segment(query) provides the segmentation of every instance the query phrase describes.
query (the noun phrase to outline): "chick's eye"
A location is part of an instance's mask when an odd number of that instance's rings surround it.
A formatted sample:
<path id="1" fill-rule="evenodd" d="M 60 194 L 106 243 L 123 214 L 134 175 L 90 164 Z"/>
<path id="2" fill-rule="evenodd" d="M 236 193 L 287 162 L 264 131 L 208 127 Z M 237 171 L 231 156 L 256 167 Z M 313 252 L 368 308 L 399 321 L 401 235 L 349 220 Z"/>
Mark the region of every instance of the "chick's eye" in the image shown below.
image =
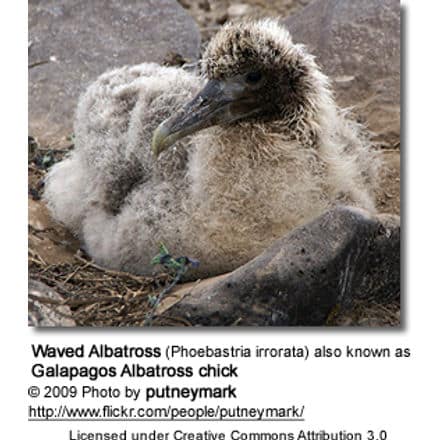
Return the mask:
<path id="1" fill-rule="evenodd" d="M 250 84 L 255 84 L 259 82 L 262 78 L 262 73 L 259 71 L 254 71 L 248 73 L 245 78 L 246 82 Z"/>

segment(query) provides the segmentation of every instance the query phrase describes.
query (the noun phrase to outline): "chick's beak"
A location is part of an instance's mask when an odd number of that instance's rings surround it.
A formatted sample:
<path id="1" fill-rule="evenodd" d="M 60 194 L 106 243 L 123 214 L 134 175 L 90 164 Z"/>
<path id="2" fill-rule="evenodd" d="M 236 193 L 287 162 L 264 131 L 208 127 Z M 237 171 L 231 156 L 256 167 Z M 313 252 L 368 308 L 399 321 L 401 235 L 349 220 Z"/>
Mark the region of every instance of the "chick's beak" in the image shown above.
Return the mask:
<path id="1" fill-rule="evenodd" d="M 151 146 L 153 153 L 156 157 L 163 151 L 171 146 L 178 140 L 186 136 L 208 127 L 222 123 L 231 122 L 239 118 L 248 113 L 248 107 L 254 107 L 253 100 L 244 95 L 244 87 L 238 83 L 215 80 L 209 80 L 206 85 L 189 103 L 185 105 L 175 114 L 160 124 L 154 132 Z"/>

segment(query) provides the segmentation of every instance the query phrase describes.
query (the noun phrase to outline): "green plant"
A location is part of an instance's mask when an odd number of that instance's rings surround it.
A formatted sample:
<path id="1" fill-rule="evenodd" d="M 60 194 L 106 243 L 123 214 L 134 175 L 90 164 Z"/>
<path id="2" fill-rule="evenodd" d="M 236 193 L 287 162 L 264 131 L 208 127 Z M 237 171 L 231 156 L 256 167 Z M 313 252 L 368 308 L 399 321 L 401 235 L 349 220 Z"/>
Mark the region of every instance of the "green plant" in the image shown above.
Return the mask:
<path id="1" fill-rule="evenodd" d="M 173 278 L 171 282 L 156 296 L 149 296 L 149 301 L 151 306 L 151 310 L 146 315 L 144 323 L 144 326 L 151 326 L 157 308 L 162 300 L 174 287 L 181 279 L 184 274 L 191 268 L 195 268 L 199 266 L 199 261 L 185 256 L 174 258 L 163 243 L 160 243 L 159 248 L 159 254 L 154 257 L 151 262 L 152 265 L 162 265 Z"/>

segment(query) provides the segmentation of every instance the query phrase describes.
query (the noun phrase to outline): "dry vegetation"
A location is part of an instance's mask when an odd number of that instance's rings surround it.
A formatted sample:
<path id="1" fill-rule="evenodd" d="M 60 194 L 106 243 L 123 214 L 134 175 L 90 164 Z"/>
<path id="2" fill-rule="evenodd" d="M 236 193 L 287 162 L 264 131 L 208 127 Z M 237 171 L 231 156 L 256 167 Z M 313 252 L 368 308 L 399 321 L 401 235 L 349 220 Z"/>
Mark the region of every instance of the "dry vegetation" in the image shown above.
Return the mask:
<path id="1" fill-rule="evenodd" d="M 37 257 L 31 257 L 29 269 L 33 279 L 40 281 L 53 288 L 62 296 L 63 300 L 51 300 L 50 303 L 54 306 L 68 306 L 72 312 L 72 317 L 78 326 L 132 326 L 155 325 L 190 325 L 183 319 L 167 317 L 162 314 L 158 316 L 151 316 L 153 309 L 155 295 L 162 290 L 171 279 L 170 275 L 162 274 L 154 278 L 136 276 L 128 273 L 107 270 L 96 265 L 76 254 L 76 262 L 70 263 L 48 265 Z"/>
<path id="2" fill-rule="evenodd" d="M 72 316 L 77 325 L 86 326 L 128 326 L 157 325 L 177 326 L 190 325 L 185 319 L 171 316 L 154 307 L 155 299 L 172 280 L 172 275 L 163 273 L 151 278 L 107 270 L 94 264 L 80 248 L 79 243 L 60 225 L 52 221 L 41 199 L 45 174 L 48 168 L 65 155 L 68 150 L 58 150 L 45 146 L 39 145 L 37 140 L 30 137 L 28 142 L 29 154 L 28 168 L 29 182 L 29 277 L 54 289 L 60 296 L 60 300 L 46 299 L 56 310 L 58 305 L 67 305 L 72 312 Z M 226 0 L 214 1 L 204 0 L 198 1 L 178 0 L 191 13 L 201 28 L 202 36 L 205 42 L 226 20 L 237 18 L 234 14 L 241 11 L 252 16 L 285 16 L 307 4 L 310 0 L 297 1 L 279 0 L 268 3 L 263 0 L 250 0 L 246 2 L 250 7 L 246 8 L 243 4 Z M 328 320 L 328 325 L 345 325 L 377 327 L 400 325 L 400 308 L 398 302 L 387 306 L 358 302 L 349 310 L 339 310 L 332 313 Z M 384 152 L 386 164 L 382 178 L 381 191 L 378 198 L 379 211 L 400 214 L 400 160 L 399 149 Z M 173 292 L 168 299 L 169 304 L 179 301 L 178 295 L 173 300 Z M 148 314 L 152 319 L 146 321 Z"/>

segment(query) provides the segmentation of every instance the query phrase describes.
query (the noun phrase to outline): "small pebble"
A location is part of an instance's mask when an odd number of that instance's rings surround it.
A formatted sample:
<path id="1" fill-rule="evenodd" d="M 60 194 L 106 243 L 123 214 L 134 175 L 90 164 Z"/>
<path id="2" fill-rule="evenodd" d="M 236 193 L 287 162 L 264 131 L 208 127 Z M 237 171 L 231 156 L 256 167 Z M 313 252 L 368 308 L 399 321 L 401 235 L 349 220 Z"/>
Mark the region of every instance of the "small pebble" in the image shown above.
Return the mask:
<path id="1" fill-rule="evenodd" d="M 251 11 L 251 7 L 249 4 L 243 3 L 237 3 L 229 6 L 227 12 L 229 16 L 229 17 L 234 18 L 243 16 L 249 14 Z"/>

